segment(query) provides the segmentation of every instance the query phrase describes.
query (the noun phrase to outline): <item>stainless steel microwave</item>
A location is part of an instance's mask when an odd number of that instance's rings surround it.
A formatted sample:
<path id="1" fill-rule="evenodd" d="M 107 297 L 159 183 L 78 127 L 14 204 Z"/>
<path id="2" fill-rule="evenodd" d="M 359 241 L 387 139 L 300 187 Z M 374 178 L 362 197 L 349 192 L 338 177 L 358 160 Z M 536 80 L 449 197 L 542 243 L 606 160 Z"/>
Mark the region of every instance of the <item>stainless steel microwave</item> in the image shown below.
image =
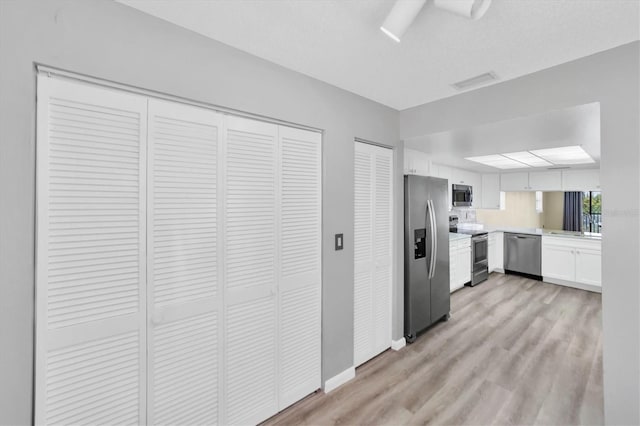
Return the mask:
<path id="1" fill-rule="evenodd" d="M 469 207 L 472 205 L 473 197 L 472 187 L 468 185 L 464 185 L 452 184 L 452 205 L 456 207 Z"/>

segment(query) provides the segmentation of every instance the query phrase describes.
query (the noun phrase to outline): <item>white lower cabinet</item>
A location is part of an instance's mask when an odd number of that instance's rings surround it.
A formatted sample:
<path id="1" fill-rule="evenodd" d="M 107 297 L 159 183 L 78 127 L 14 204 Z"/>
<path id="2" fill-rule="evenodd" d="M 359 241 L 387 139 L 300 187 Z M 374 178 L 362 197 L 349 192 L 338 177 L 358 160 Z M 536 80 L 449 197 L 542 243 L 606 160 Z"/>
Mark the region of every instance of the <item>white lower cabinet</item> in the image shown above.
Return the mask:
<path id="1" fill-rule="evenodd" d="M 597 249 L 583 248 L 578 247 L 576 250 L 576 282 L 600 287 L 602 286 L 601 279 L 602 272 L 601 267 L 601 250 Z"/>
<path id="2" fill-rule="evenodd" d="M 450 240 L 450 291 L 452 292 L 461 288 L 471 280 L 471 243 L 470 238 Z"/>
<path id="3" fill-rule="evenodd" d="M 601 242 L 597 240 L 582 240 L 575 238 L 542 236 L 542 273 L 544 281 L 576 287 L 594 291 L 600 291 L 601 285 Z"/>
<path id="4" fill-rule="evenodd" d="M 38 76 L 37 241 L 35 375 L 35 424 L 257 424 L 321 386 L 321 137 L 318 133 L 221 114 L 210 110 L 94 86 Z"/>
<path id="5" fill-rule="evenodd" d="M 504 249 L 503 244 L 503 232 L 490 232 L 488 240 L 488 267 L 489 273 L 495 271 L 504 272 L 503 265 L 503 255 Z"/>

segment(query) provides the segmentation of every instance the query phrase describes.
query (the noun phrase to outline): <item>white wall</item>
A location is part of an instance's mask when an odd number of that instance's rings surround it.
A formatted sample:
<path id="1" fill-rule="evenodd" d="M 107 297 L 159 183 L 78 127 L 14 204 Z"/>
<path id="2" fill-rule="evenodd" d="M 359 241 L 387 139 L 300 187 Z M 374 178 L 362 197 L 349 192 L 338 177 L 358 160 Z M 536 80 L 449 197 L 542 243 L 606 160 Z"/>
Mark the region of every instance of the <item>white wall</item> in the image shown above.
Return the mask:
<path id="1" fill-rule="evenodd" d="M 398 140 L 397 111 L 257 58 L 109 0 L 70 0 L 0 1 L 0 424 L 17 425 L 31 423 L 34 301 L 35 69 L 36 62 L 122 83 L 324 129 L 323 162 L 323 381 L 353 366 L 353 160 L 354 138 L 359 137 L 393 146 L 397 145 L 396 226 L 398 240 L 402 245 L 402 147 Z M 396 306 L 402 306 L 402 254 L 400 250 L 397 272 Z M 345 233 L 345 250 L 333 251 L 334 233 Z M 394 339 L 402 334 L 402 317 L 400 313 L 394 326 Z"/>
<path id="2" fill-rule="evenodd" d="M 603 237 L 603 334 L 605 417 L 606 423 L 611 425 L 640 424 L 640 269 L 637 264 L 640 257 L 640 198 L 629 197 L 629 189 L 640 184 L 640 83 L 640 42 L 626 45 L 512 80 L 406 110 L 400 113 L 400 133 L 402 139 L 453 129 L 463 129 L 482 124 L 593 102 L 601 102 L 601 184 L 603 195 L 603 221 L 606 225 Z"/>

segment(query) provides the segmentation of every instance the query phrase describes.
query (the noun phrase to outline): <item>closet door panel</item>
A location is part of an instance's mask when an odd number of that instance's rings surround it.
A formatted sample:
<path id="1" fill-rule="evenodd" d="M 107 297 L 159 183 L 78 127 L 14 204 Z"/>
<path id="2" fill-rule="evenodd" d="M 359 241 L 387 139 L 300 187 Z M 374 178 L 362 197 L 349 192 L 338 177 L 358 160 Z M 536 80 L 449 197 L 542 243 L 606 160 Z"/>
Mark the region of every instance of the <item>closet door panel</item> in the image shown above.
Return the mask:
<path id="1" fill-rule="evenodd" d="M 146 100 L 140 97 L 78 83 L 38 76 L 36 312 L 35 423 L 106 423 L 137 424 L 145 422 L 145 286 L 145 181 Z"/>
<path id="2" fill-rule="evenodd" d="M 148 308 L 150 318 L 149 333 L 149 396 L 148 411 L 150 424 L 218 424 L 218 364 L 219 360 L 218 329 L 219 325 L 218 208 L 218 154 L 222 120 L 221 116 L 215 112 L 181 104 L 150 99 L 149 103 L 148 256 L 149 285 Z"/>
<path id="3" fill-rule="evenodd" d="M 373 195 L 374 217 L 374 273 L 375 277 L 374 284 L 374 329 L 375 337 L 374 348 L 377 353 L 383 351 L 391 345 L 391 325 L 392 255 L 393 243 L 392 239 L 393 197 L 392 189 L 393 185 L 393 150 L 376 147 L 375 152 L 374 170 L 375 188 Z"/>
<path id="4" fill-rule="evenodd" d="M 278 189 L 277 172 L 278 159 L 277 155 L 278 129 L 276 125 L 235 117 L 226 117 L 225 158 L 224 165 L 225 187 L 225 248 L 224 252 L 225 270 L 225 339 L 224 352 L 226 369 L 225 374 L 226 416 L 224 424 L 246 424 L 257 423 L 278 412 L 277 381 L 277 277 L 279 257 L 277 252 L 278 242 L 277 233 L 279 206 L 276 201 Z"/>
<path id="5" fill-rule="evenodd" d="M 279 126 L 280 176 L 280 250 L 281 256 L 278 300 L 279 310 L 279 335 L 280 365 L 279 390 L 280 394 L 279 409 L 284 409 L 289 405 L 321 387 L 321 174 L 321 137 L 319 133 Z"/>
<path id="6" fill-rule="evenodd" d="M 355 258 L 354 271 L 354 362 L 356 366 L 360 365 L 388 348 L 391 342 L 391 307 L 393 243 L 392 239 L 393 199 L 393 150 L 356 142 L 355 147 L 354 183 L 355 198 L 354 213 L 355 218 L 354 223 L 355 232 L 354 243 Z"/>
<path id="7" fill-rule="evenodd" d="M 373 323 L 374 301 L 371 285 L 373 277 L 373 249 L 372 238 L 374 222 L 373 211 L 373 201 L 372 194 L 374 189 L 373 170 L 373 156 L 369 146 L 361 143 L 355 143 L 354 184 L 354 283 L 354 361 L 357 366 L 369 359 L 372 350 L 374 334 Z"/>

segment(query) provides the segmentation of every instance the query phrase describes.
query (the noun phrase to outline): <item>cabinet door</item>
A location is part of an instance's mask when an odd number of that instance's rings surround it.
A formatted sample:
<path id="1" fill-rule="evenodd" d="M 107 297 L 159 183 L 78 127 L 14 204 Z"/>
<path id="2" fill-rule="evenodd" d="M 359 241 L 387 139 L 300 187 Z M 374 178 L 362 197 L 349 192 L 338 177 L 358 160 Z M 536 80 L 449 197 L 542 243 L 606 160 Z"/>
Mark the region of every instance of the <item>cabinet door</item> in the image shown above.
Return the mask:
<path id="1" fill-rule="evenodd" d="M 496 249 L 495 254 L 496 252 L 495 261 L 495 268 L 502 270 L 504 267 L 504 232 L 495 232 L 496 245 Z"/>
<path id="2" fill-rule="evenodd" d="M 450 291 L 452 292 L 460 287 L 458 283 L 457 276 L 458 246 L 455 241 L 451 241 L 450 244 L 449 251 L 450 263 L 449 267 L 450 271 Z"/>
<path id="3" fill-rule="evenodd" d="M 146 265 L 145 261 L 146 241 L 146 99 L 130 94 L 68 81 L 38 76 L 38 93 L 37 194 L 35 384 L 34 424 L 146 424 Z"/>
<path id="4" fill-rule="evenodd" d="M 561 171 L 548 171 L 546 172 L 541 172 L 529 173 L 529 186 L 531 190 L 536 191 L 562 191 L 562 186 Z"/>
<path id="5" fill-rule="evenodd" d="M 581 283 L 597 286 L 601 286 L 601 252 L 602 251 L 582 248 L 577 248 L 575 254 L 575 281 Z"/>
<path id="6" fill-rule="evenodd" d="M 415 169 L 415 161 L 416 153 L 417 151 L 409 149 L 404 149 L 403 155 L 404 155 L 403 161 L 404 163 L 404 174 L 415 174 L 416 170 Z"/>
<path id="7" fill-rule="evenodd" d="M 147 198 L 148 211 L 147 264 L 148 281 L 147 308 L 151 321 L 148 328 L 148 424 L 218 423 L 218 374 L 219 350 L 218 325 L 220 321 L 219 257 L 218 170 L 222 117 L 213 111 L 180 104 L 151 99 L 149 103 L 148 171 Z"/>
<path id="8" fill-rule="evenodd" d="M 460 169 L 452 168 L 452 174 L 451 179 L 453 184 L 471 185 L 473 180 L 473 173 L 469 171 Z"/>
<path id="9" fill-rule="evenodd" d="M 569 246 L 553 245 L 543 243 L 542 248 L 542 273 L 543 277 L 547 277 L 569 281 L 575 281 L 575 249 Z"/>
<path id="10" fill-rule="evenodd" d="M 490 233 L 488 239 L 488 269 L 489 273 L 496 269 L 497 248 L 497 241 L 495 233 Z"/>
<path id="11" fill-rule="evenodd" d="M 529 190 L 529 173 L 521 172 L 516 173 L 504 173 L 500 175 L 500 191 L 525 191 Z"/>
<path id="12" fill-rule="evenodd" d="M 415 174 L 423 176 L 430 176 L 430 161 L 429 157 L 425 152 L 415 151 L 414 156 L 414 162 Z"/>
<path id="13" fill-rule="evenodd" d="M 482 183 L 482 187 L 481 208 L 486 209 L 500 209 L 500 174 L 483 174 L 481 178 Z"/>
<path id="14" fill-rule="evenodd" d="M 440 165 L 434 166 L 438 168 L 436 169 L 437 173 L 436 177 L 439 177 L 443 179 L 447 179 L 447 185 L 448 195 L 447 202 L 448 210 L 451 211 L 452 207 L 452 168 L 447 166 Z"/>
<path id="15" fill-rule="evenodd" d="M 458 268 L 457 277 L 458 275 L 458 280 L 461 286 L 470 281 L 471 279 L 471 251 L 470 247 L 465 246 L 460 248 L 458 254 L 459 258 L 457 264 Z"/>
<path id="16" fill-rule="evenodd" d="M 277 315 L 276 293 L 277 289 L 278 241 L 277 219 L 280 207 L 276 200 L 278 188 L 277 177 L 277 125 L 236 117 L 226 117 L 224 210 L 225 219 L 224 240 L 224 290 L 225 317 L 224 321 L 225 399 L 224 414 L 222 424 L 255 424 L 278 412 L 277 393 L 278 374 Z"/>
<path id="17" fill-rule="evenodd" d="M 568 170 L 562 172 L 562 191 L 596 191 L 600 190 L 600 181 L 599 170 Z"/>

